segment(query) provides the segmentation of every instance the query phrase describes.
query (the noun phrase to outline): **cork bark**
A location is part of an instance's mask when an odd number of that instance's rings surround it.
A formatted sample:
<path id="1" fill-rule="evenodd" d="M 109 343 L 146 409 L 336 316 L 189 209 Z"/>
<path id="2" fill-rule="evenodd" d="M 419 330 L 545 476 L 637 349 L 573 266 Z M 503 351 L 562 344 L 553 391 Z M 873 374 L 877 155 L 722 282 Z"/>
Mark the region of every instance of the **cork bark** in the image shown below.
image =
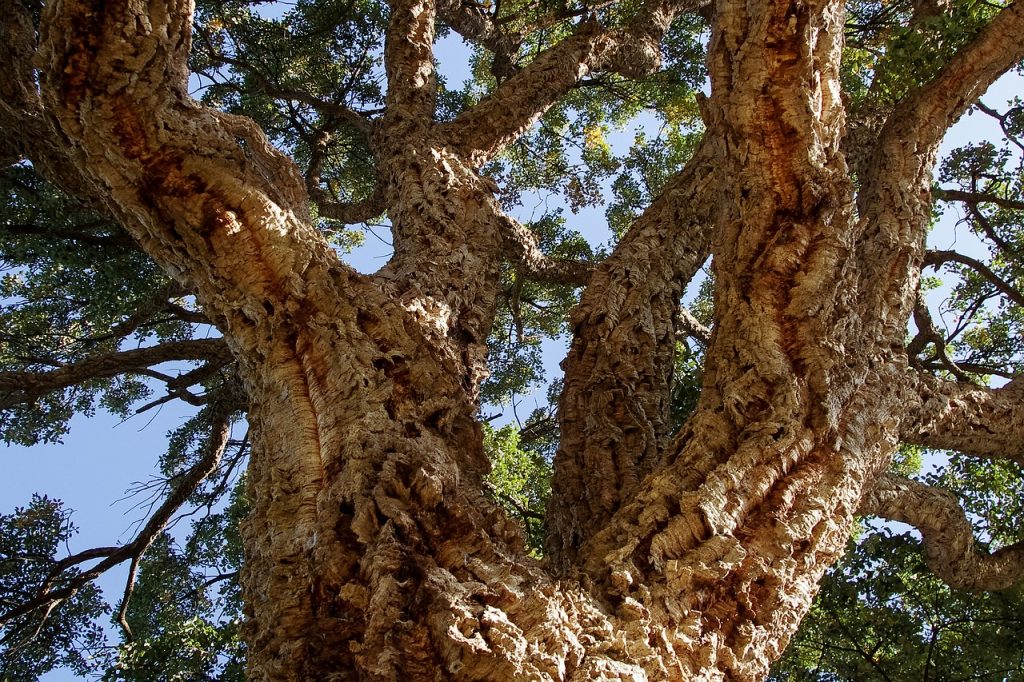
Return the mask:
<path id="1" fill-rule="evenodd" d="M 437 10 L 431 0 L 393 0 L 386 45 L 387 109 L 371 135 L 395 242 L 395 257 L 374 276 L 360 275 L 341 262 L 310 223 L 306 187 L 294 165 L 250 121 L 201 107 L 186 94 L 192 4 L 187 0 L 60 0 L 46 4 L 37 57 L 42 95 L 29 117 L 52 132 L 69 187 L 102 204 L 167 272 L 194 291 L 240 365 L 250 403 L 252 514 L 244 526 L 248 672 L 251 680 L 754 680 L 763 678 L 808 609 L 820 576 L 839 555 L 862 503 L 911 518 L 897 485 L 880 478 L 899 439 L 961 441 L 985 456 L 1022 436 L 1019 395 L 957 392 L 915 376 L 901 351 L 923 257 L 930 173 L 940 135 L 987 85 L 1022 57 L 1024 10 L 1012 4 L 934 80 L 893 114 L 856 194 L 841 145 L 845 113 L 838 82 L 844 18 L 841 2 L 720 1 L 714 6 L 706 141 L 593 275 L 572 321 L 546 563 L 528 557 L 518 528 L 484 494 L 485 459 L 477 404 L 503 259 L 528 253 L 477 170 L 585 76 L 601 70 L 636 76 L 657 68 L 657 43 L 674 15 L 694 8 L 682 2 L 647 2 L 632 23 L 612 29 L 588 21 L 452 123 L 434 123 L 433 30 Z M 709 253 L 714 257 L 716 317 L 698 410 L 679 434 L 669 434 L 666 416 L 679 293 Z M 999 445 L 986 449 L 984 433 L 998 422 Z"/>

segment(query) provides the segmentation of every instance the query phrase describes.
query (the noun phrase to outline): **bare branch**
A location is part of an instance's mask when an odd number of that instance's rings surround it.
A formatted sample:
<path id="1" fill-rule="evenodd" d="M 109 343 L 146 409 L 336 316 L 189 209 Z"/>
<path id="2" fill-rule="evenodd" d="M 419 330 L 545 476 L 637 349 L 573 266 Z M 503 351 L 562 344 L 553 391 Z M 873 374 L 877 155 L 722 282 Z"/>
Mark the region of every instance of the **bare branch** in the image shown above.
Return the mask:
<path id="1" fill-rule="evenodd" d="M 210 475 L 216 470 L 229 440 L 232 417 L 239 405 L 238 397 L 228 393 L 212 404 L 210 415 L 211 432 L 203 457 L 189 471 L 179 478 L 175 486 L 132 541 L 121 547 L 98 548 L 79 553 L 56 563 L 48 579 L 34 598 L 15 607 L 0 615 L 0 628 L 16 619 L 39 609 L 44 609 L 44 620 L 56 605 L 74 596 L 83 586 L 114 566 L 131 559 L 134 569 L 144 553 L 163 530 L 176 512 Z M 131 570 L 118 617 L 130 639 L 131 635 L 124 618 L 133 587 L 135 574 Z M 102 557 L 101 561 L 84 571 L 64 580 L 59 587 L 54 587 L 62 578 L 62 573 L 72 566 Z M 8 641 L 18 633 L 10 632 L 0 642 Z"/>
<path id="2" fill-rule="evenodd" d="M 931 448 L 956 450 L 968 455 L 997 459 L 1008 459 L 1024 463 L 1024 380 L 1020 376 L 1001 388 L 995 389 L 939 379 L 924 372 L 916 372 L 908 378 L 910 393 L 907 404 L 907 416 L 901 424 L 901 439 L 906 442 Z"/>
<path id="3" fill-rule="evenodd" d="M 170 299 L 182 297 L 189 292 L 179 283 L 171 281 L 154 292 L 149 299 L 138 304 L 135 311 L 125 319 L 112 326 L 109 333 L 90 337 L 87 342 L 94 343 L 111 339 L 118 339 L 126 337 L 134 332 L 151 319 L 158 313 L 171 307 Z M 180 312 L 191 313 L 180 308 Z"/>
<path id="4" fill-rule="evenodd" d="M 929 486 L 913 480 L 887 474 L 880 478 L 875 488 L 864 496 L 860 509 L 861 513 L 910 524 L 921 532 L 925 558 L 928 565 L 935 574 L 954 588 L 975 592 L 1009 588 L 1024 578 L 1024 543 L 1019 543 L 988 553 L 979 550 L 971 525 L 955 496 L 947 490 Z"/>
<path id="5" fill-rule="evenodd" d="M 47 226 L 23 223 L 2 223 L 0 227 L 0 231 L 16 236 L 43 236 L 53 240 L 70 240 L 84 245 L 108 248 L 112 247 L 117 248 L 134 250 L 138 248 L 134 240 L 128 235 L 123 233 L 105 234 L 97 234 L 80 230 L 60 230 Z"/>
<path id="6" fill-rule="evenodd" d="M 221 365 L 231 358 L 226 345 L 221 338 L 168 342 L 154 346 L 102 354 L 47 372 L 22 372 L 14 371 L 0 372 L 0 409 L 5 409 L 17 404 L 32 401 L 49 392 L 66 388 L 92 379 L 109 378 L 121 374 L 140 373 L 152 366 L 164 362 L 179 360 L 209 360 Z"/>
<path id="7" fill-rule="evenodd" d="M 913 314 L 918 333 L 907 346 L 907 352 L 912 364 L 920 367 L 918 356 L 929 343 L 935 350 L 935 355 L 941 363 L 941 367 L 948 371 L 960 381 L 967 383 L 973 383 L 961 367 L 949 357 L 946 351 L 947 338 L 940 333 L 935 326 L 927 305 L 919 292 Z"/>

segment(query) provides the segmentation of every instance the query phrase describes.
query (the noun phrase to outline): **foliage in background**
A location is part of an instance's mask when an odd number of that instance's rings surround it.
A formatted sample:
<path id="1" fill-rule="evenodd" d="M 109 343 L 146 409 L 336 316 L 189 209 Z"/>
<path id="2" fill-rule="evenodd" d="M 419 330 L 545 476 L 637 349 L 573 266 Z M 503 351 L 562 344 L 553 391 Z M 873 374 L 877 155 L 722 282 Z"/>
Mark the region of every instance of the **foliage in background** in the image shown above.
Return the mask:
<path id="1" fill-rule="evenodd" d="M 32 680 L 55 668 L 66 667 L 83 676 L 103 664 L 104 634 L 97 620 L 110 611 L 96 587 L 90 584 L 81 589 L 73 598 L 63 603 L 43 622 L 38 613 L 26 614 L 14 626 L 0 632 L 0 680 L 14 682 Z M 41 583 L 49 579 L 58 561 L 65 553 L 64 544 L 77 532 L 70 520 L 70 512 L 58 501 L 34 494 L 29 505 L 0 516 L 0 604 L 5 607 L 25 602 L 33 596 Z"/>

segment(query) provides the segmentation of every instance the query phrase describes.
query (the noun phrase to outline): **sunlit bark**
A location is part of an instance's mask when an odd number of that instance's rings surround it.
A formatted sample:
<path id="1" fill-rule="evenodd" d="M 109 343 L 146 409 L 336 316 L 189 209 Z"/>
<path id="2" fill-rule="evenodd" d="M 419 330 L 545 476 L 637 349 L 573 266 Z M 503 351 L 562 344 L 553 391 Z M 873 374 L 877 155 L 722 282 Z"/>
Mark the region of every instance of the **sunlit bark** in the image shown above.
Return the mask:
<path id="1" fill-rule="evenodd" d="M 871 492 L 865 497 L 862 508 L 863 513 L 909 524 L 917 528 L 923 537 L 925 559 L 932 571 L 950 585 L 960 590 L 977 591 L 1005 589 L 1024 579 L 1024 543 L 1016 543 L 989 553 L 978 548 L 971 524 L 955 496 L 949 491 L 929 486 L 916 481 L 887 474 L 882 476 Z"/>
<path id="2" fill-rule="evenodd" d="M 37 109 L 73 171 L 64 185 L 86 187 L 164 269 L 196 296 L 237 361 L 249 400 L 252 447 L 244 576 L 251 680 L 762 679 L 809 607 L 819 578 L 842 549 L 865 493 L 892 512 L 908 498 L 876 484 L 900 438 L 957 442 L 963 426 L 977 435 L 988 427 L 986 400 L 1016 418 L 1015 395 L 926 385 L 917 404 L 902 347 L 923 254 L 934 150 L 943 132 L 985 87 L 1022 57 L 1024 10 L 1012 4 L 932 82 L 896 110 L 864 166 L 863 191 L 855 197 L 841 143 L 845 112 L 838 85 L 844 9 L 833 0 L 808 3 L 719 0 L 708 59 L 712 85 L 703 146 L 601 265 L 551 263 L 501 210 L 479 168 L 591 71 L 644 75 L 657 66 L 656 45 L 682 4 L 648 2 L 626 28 L 606 29 L 589 20 L 452 123 L 436 124 L 432 44 L 436 8 L 430 0 L 394 0 L 386 44 L 387 110 L 370 134 L 382 187 L 365 211 L 387 210 L 393 226 L 395 256 L 374 276 L 363 276 L 342 264 L 310 222 L 306 181 L 251 121 L 201 107 L 185 93 L 193 5 L 186 0 L 60 0 L 47 5 L 40 40 L 41 102 L 30 104 L 24 90 L 0 89 L 5 104 Z M 549 563 L 528 557 L 518 528 L 484 495 L 485 458 L 477 404 L 505 258 L 517 262 L 532 276 L 589 285 L 576 312 L 560 416 L 563 439 L 555 468 Z M 714 258 L 716 316 L 698 411 L 671 440 L 665 420 L 680 292 L 710 251 Z M 1011 447 L 1013 428 L 993 447 L 964 443 L 981 454 Z M 25 71 L 22 51 L 0 53 Z"/>

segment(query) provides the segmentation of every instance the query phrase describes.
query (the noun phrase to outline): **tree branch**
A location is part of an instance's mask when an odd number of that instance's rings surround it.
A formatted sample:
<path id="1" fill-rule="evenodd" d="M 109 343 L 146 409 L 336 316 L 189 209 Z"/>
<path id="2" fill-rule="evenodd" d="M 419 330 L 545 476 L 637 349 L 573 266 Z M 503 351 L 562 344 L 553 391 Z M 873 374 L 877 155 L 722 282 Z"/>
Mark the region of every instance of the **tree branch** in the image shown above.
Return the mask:
<path id="1" fill-rule="evenodd" d="M 919 332 L 907 346 L 907 353 L 912 364 L 919 367 L 924 364 L 919 361 L 918 356 L 930 342 L 934 348 L 936 357 L 940 360 L 943 369 L 949 372 L 960 381 L 966 383 L 973 383 L 961 367 L 948 356 L 946 349 L 948 339 L 939 332 L 935 326 L 925 301 L 919 292 L 912 316 Z"/>
<path id="2" fill-rule="evenodd" d="M 442 128 L 450 135 L 457 153 L 476 167 L 481 166 L 529 128 L 561 97 L 579 84 L 586 75 L 600 71 L 607 71 L 639 78 L 655 72 L 660 65 L 659 43 L 675 14 L 701 5 L 700 0 L 678 0 L 665 2 L 648 1 L 625 30 L 602 28 L 594 19 L 581 23 L 574 34 L 540 53 L 535 60 L 503 83 L 489 96 Z"/>
<path id="3" fill-rule="evenodd" d="M 887 473 L 879 479 L 875 488 L 866 494 L 861 504 L 859 512 L 913 525 L 921 532 L 926 563 L 937 576 L 954 588 L 975 592 L 1008 588 L 1024 578 L 1024 543 L 1017 543 L 990 553 L 979 551 L 970 522 L 955 496 L 949 491 Z"/>
<path id="4" fill-rule="evenodd" d="M 164 362 L 179 360 L 206 360 L 222 364 L 231 358 L 223 338 L 168 342 L 154 346 L 102 354 L 47 372 L 24 372 L 14 371 L 0 372 L 0 409 L 5 409 L 20 403 L 31 402 L 49 392 L 63 389 L 90 380 L 113 377 L 122 374 L 143 372 L 152 366 Z"/>
<path id="5" fill-rule="evenodd" d="M 310 195 L 316 205 L 321 217 L 347 224 L 365 222 L 383 214 L 387 209 L 386 197 L 382 187 L 378 185 L 374 190 L 371 195 L 360 201 L 345 203 L 331 200 L 327 193 L 318 188 L 310 188 Z"/>
<path id="6" fill-rule="evenodd" d="M 250 349 L 284 327 L 268 319 L 283 316 L 287 300 L 319 301 L 328 306 L 337 300 L 339 284 L 349 297 L 366 282 L 353 282 L 354 271 L 343 264 L 311 222 L 305 182 L 292 160 L 273 146 L 254 121 L 201 106 L 188 96 L 188 62 L 193 4 L 187 0 L 153 0 L 145 9 L 130 3 L 104 3 L 100 0 L 74 0 L 47 4 L 43 15 L 38 63 L 47 65 L 40 75 L 44 103 L 64 146 L 79 156 L 78 165 L 100 184 L 120 189 L 106 194 L 110 210 L 159 265 L 196 295 L 203 308 L 240 349 Z M 122 59 L 124 54 L 139 55 L 136 61 Z"/>
<path id="7" fill-rule="evenodd" d="M 433 51 L 435 4 L 432 0 L 389 0 L 391 14 L 385 42 L 385 67 L 388 83 L 385 118 L 393 120 L 397 118 L 422 124 L 433 120 L 436 91 L 436 76 L 433 65 Z"/>
<path id="8" fill-rule="evenodd" d="M 259 69 L 246 60 L 226 55 L 217 49 L 208 32 L 201 26 L 197 32 L 214 61 L 241 71 L 253 79 L 260 90 L 269 97 L 276 99 L 300 102 L 309 106 L 323 114 L 336 118 L 364 135 L 371 135 L 374 125 L 366 117 L 346 106 L 320 99 L 305 91 L 283 88 L 275 84 Z"/>
<path id="9" fill-rule="evenodd" d="M 931 213 L 932 173 L 939 145 L 946 131 L 995 80 L 1024 57 L 1024 4 L 1017 2 L 1002 9 L 978 35 L 957 53 L 935 78 L 906 97 L 889 117 L 882 130 L 864 174 L 864 186 L 858 197 L 858 204 L 866 227 L 858 245 L 857 259 L 861 266 L 862 302 L 871 315 L 865 319 L 865 331 L 870 335 L 877 333 L 893 338 L 904 332 L 894 321 L 884 330 L 872 329 L 886 319 L 903 321 L 913 302 L 914 291 L 899 278 L 895 282 L 889 273 L 908 270 L 921 262 L 925 230 Z"/>
<path id="10" fill-rule="evenodd" d="M 1024 378 L 1018 377 L 1001 388 L 995 389 L 939 379 L 924 372 L 916 372 L 908 377 L 907 414 L 901 425 L 900 437 L 905 442 L 930 448 L 956 450 L 971 456 L 998 459 L 1010 459 L 1024 464 Z"/>
<path id="11" fill-rule="evenodd" d="M 536 281 L 579 286 L 586 285 L 594 269 L 594 264 L 585 261 L 552 259 L 541 251 L 534 234 L 519 222 L 504 214 L 500 215 L 505 256 L 512 262 L 518 265 L 523 275 Z"/>
<path id="12" fill-rule="evenodd" d="M 678 312 L 677 327 L 680 333 L 695 339 L 705 347 L 710 341 L 712 330 L 704 324 L 686 308 L 680 307 Z"/>
<path id="13" fill-rule="evenodd" d="M 188 292 L 180 283 L 171 281 L 153 293 L 149 299 L 139 303 L 133 313 L 120 322 L 111 326 L 109 333 L 90 337 L 86 340 L 92 344 L 111 339 L 121 339 L 131 334 L 161 311 L 170 310 L 177 316 L 187 320 L 186 321 L 199 323 L 208 322 L 200 313 L 194 313 L 171 303 L 170 299 L 185 296 Z M 200 315 L 201 320 L 194 319 L 194 315 Z"/>
<path id="14" fill-rule="evenodd" d="M 36 33 L 30 13 L 21 0 L 0 0 L 0 71 L 5 75 L 0 80 L 0 137 L 4 140 L 3 153 L 8 162 L 26 156 L 43 176 L 70 194 L 100 210 L 103 205 L 94 183 L 83 175 L 67 152 L 60 145 L 46 121 L 37 85 L 36 72 L 33 62 L 36 52 Z"/>
<path id="15" fill-rule="evenodd" d="M 989 203 L 1011 210 L 1024 210 L 1024 202 L 1006 198 L 989 192 L 973 192 L 935 187 L 931 190 L 933 198 L 949 202 L 957 201 L 973 205 Z"/>
<path id="16" fill-rule="evenodd" d="M 39 609 L 45 609 L 44 620 L 56 605 L 74 596 L 83 586 L 111 568 L 130 559 L 132 565 L 118 618 L 130 640 L 131 632 L 125 621 L 125 615 L 134 584 L 135 572 L 143 554 L 164 529 L 171 518 L 186 501 L 217 468 L 229 440 L 232 417 L 238 406 L 238 397 L 228 394 L 211 403 L 210 420 L 211 432 L 202 459 L 184 474 L 133 540 L 122 547 L 97 548 L 78 553 L 56 563 L 48 579 L 41 587 L 36 597 L 15 607 L 0 615 L 0 628 L 16 619 Z M 60 587 L 55 587 L 63 572 L 75 565 L 97 558 L 102 560 L 84 571 L 64 580 Z M 6 642 L 18 633 L 10 631 L 0 642 Z"/>
<path id="17" fill-rule="evenodd" d="M 507 33 L 495 21 L 493 17 L 478 7 L 472 6 L 461 0 L 438 0 L 437 11 L 440 18 L 466 40 L 483 47 L 494 53 L 510 60 L 518 49 L 524 37 L 521 33 Z"/>
<path id="18" fill-rule="evenodd" d="M 916 132 L 903 143 L 921 150 L 930 149 L 940 143 L 947 129 L 1004 73 L 1024 58 L 1024 5 L 1016 2 L 1005 6 L 974 39 L 957 53 L 949 63 L 934 79 L 907 98 L 895 111 L 890 129 L 903 128 L 905 120 Z"/>
<path id="19" fill-rule="evenodd" d="M 937 268 L 946 262 L 955 262 L 969 267 L 976 271 L 980 276 L 991 284 L 1001 293 L 1018 306 L 1024 307 L 1024 294 L 1000 277 L 982 262 L 954 251 L 928 251 L 925 255 L 923 266 L 933 266 Z"/>
<path id="20" fill-rule="evenodd" d="M 78 230 L 73 231 L 56 229 L 50 226 L 39 225 L 26 223 L 6 223 L 0 223 L 0 231 L 13 236 L 42 236 L 55 240 L 68 240 L 91 246 L 106 248 L 117 248 L 135 250 L 139 247 L 130 236 L 122 232 L 105 235 Z"/>
<path id="21" fill-rule="evenodd" d="M 584 542 L 607 522 L 661 457 L 668 433 L 671 375 L 675 357 L 676 326 L 682 289 L 706 260 L 710 247 L 715 174 L 710 161 L 709 145 L 706 140 L 683 170 L 670 180 L 658 197 L 636 221 L 612 254 L 595 269 L 579 306 L 570 314 L 575 336 L 565 364 L 565 383 L 559 406 L 560 447 L 555 459 L 549 508 L 547 550 L 554 566 L 569 567 Z"/>

